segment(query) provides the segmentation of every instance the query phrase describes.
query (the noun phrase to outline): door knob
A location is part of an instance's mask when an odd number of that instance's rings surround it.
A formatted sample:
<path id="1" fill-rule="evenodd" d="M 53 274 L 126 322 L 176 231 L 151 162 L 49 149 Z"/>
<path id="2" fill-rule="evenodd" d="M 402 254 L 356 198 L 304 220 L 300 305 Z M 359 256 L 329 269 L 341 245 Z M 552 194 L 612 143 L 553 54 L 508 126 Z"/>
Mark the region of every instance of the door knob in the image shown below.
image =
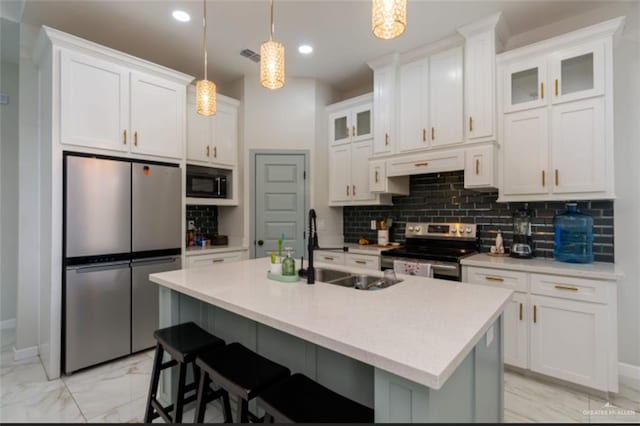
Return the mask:
<path id="1" fill-rule="evenodd" d="M 264 241 L 262 240 L 258 240 L 258 242 L 257 242 L 259 246 L 263 246 L 264 245 Z"/>

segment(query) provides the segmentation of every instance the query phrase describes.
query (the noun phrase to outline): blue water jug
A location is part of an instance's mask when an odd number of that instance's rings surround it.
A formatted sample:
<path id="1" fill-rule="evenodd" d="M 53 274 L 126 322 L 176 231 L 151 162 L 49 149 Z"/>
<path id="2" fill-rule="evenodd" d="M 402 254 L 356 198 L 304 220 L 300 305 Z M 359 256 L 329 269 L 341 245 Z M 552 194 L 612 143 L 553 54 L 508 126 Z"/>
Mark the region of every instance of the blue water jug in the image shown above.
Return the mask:
<path id="1" fill-rule="evenodd" d="M 559 261 L 571 263 L 593 263 L 593 219 L 590 215 L 578 212 L 576 203 L 566 203 L 566 212 L 554 216 L 553 222 L 555 235 L 554 258 Z"/>

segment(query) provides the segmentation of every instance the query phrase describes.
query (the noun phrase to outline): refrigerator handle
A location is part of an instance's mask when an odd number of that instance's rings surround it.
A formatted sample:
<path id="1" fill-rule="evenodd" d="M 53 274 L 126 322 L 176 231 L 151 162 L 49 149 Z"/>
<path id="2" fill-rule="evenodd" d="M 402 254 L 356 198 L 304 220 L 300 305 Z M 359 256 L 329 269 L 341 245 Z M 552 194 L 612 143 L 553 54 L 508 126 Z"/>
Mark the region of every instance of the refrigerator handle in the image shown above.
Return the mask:
<path id="1" fill-rule="evenodd" d="M 75 270 L 77 274 L 78 273 L 88 273 L 102 271 L 118 269 L 123 269 L 130 266 L 130 261 L 124 262 L 112 262 L 104 263 L 88 266 L 87 265 L 67 267 L 66 269 L 69 271 Z"/>
<path id="2" fill-rule="evenodd" d="M 142 260 L 133 260 L 132 263 L 132 267 L 139 266 L 143 266 L 155 264 L 161 264 L 174 263 L 181 258 L 179 256 L 175 256 L 173 257 L 169 257 L 160 259 Z"/>

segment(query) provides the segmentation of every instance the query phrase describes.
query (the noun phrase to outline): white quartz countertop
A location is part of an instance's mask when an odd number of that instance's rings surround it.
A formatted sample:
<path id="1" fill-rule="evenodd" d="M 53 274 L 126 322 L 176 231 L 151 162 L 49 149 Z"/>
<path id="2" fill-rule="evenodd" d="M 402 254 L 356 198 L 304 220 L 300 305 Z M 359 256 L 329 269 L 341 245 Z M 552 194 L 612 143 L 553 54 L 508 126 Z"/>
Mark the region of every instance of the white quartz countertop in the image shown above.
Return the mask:
<path id="1" fill-rule="evenodd" d="M 513 291 L 504 289 L 410 276 L 399 275 L 404 281 L 388 288 L 375 291 L 362 291 L 320 282 L 309 286 L 302 280 L 297 283 L 281 283 L 266 278 L 270 260 L 263 258 L 149 275 L 151 280 L 163 286 L 258 322 L 426 386 L 436 389 L 440 388 L 502 313 Z M 380 276 L 382 272 L 344 266 L 319 264 L 315 266 Z"/>
<path id="2" fill-rule="evenodd" d="M 187 247 L 185 250 L 185 256 L 204 255 L 230 252 L 243 251 L 248 250 L 248 247 L 238 246 L 209 246 L 204 248 L 203 247 L 192 247 Z"/>
<path id="3" fill-rule="evenodd" d="M 625 276 L 614 263 L 595 262 L 590 264 L 576 264 L 559 262 L 552 259 L 544 258 L 520 259 L 508 257 L 493 257 L 485 253 L 471 256 L 462 259 L 461 264 L 464 266 L 471 266 L 537 273 L 542 273 L 591 279 L 612 280 L 619 280 Z"/>

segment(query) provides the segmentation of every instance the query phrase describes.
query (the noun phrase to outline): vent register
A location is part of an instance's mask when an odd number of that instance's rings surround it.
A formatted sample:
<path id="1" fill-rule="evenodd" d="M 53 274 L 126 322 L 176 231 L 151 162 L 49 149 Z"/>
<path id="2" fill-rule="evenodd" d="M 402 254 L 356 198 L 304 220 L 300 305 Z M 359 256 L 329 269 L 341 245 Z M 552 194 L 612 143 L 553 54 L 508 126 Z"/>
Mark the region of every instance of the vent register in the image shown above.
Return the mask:
<path id="1" fill-rule="evenodd" d="M 253 51 L 250 49 L 245 49 L 240 52 L 240 55 L 251 60 L 256 63 L 260 63 L 261 55 Z"/>

